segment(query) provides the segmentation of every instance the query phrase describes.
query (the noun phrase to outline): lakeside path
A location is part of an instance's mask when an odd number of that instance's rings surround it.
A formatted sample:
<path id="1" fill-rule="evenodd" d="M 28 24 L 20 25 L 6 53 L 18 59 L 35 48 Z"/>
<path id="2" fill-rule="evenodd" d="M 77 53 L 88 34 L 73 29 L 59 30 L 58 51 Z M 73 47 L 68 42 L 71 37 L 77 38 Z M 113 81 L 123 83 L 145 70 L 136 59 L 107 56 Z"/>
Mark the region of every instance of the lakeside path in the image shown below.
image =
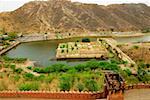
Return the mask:
<path id="1" fill-rule="evenodd" d="M 134 34 L 117 34 L 112 37 L 117 38 L 122 38 L 135 37 L 140 37 L 146 35 L 142 33 L 136 33 Z"/>
<path id="2" fill-rule="evenodd" d="M 106 34 L 100 33 L 88 33 L 78 34 L 80 33 L 76 34 L 78 33 L 68 34 L 57 34 L 52 33 L 48 34 L 38 34 L 26 35 L 23 37 L 18 39 L 19 41 L 24 42 L 40 41 L 49 40 L 61 40 L 66 39 L 81 38 L 116 38 L 131 37 L 140 37 L 145 35 L 141 33 L 129 34 L 114 34 L 110 33 Z"/>
<path id="3" fill-rule="evenodd" d="M 129 90 L 125 92 L 124 96 L 124 100 L 150 100 L 150 89 L 135 89 L 133 90 Z"/>

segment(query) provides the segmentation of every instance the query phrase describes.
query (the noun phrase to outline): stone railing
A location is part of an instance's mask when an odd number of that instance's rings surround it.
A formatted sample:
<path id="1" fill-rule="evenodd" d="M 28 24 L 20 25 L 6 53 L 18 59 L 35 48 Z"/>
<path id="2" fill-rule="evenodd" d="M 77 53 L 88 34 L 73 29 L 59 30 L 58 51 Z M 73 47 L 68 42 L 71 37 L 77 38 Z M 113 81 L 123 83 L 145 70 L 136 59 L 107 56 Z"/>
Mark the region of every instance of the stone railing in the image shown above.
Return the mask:
<path id="1" fill-rule="evenodd" d="M 140 83 L 140 84 L 127 85 L 125 87 L 126 90 L 135 89 L 143 89 L 150 88 L 150 84 L 144 84 Z"/>

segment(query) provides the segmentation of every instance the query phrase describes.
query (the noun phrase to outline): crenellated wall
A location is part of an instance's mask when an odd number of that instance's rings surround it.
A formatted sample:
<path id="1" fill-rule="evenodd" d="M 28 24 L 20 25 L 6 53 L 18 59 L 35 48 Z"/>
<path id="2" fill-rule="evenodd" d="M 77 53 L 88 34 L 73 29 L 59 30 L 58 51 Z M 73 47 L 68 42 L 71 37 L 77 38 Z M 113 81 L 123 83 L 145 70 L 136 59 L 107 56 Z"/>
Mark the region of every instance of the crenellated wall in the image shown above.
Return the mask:
<path id="1" fill-rule="evenodd" d="M 75 99 L 86 100 L 90 99 L 89 100 L 93 99 L 106 98 L 106 96 L 104 92 L 94 92 L 96 93 L 92 92 L 94 93 L 90 92 L 70 92 L 72 91 L 68 92 L 57 92 L 41 91 L 3 91 L 1 92 L 0 93 L 0 98 L 41 98 L 56 99 Z"/>

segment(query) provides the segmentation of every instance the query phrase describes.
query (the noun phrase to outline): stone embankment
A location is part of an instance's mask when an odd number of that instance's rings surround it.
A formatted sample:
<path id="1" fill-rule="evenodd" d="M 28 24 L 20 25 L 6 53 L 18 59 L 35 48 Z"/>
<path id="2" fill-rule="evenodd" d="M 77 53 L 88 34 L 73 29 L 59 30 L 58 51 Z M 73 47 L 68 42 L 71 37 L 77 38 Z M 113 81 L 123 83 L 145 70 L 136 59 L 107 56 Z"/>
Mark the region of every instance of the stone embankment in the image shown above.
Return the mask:
<path id="1" fill-rule="evenodd" d="M 116 45 L 112 43 L 112 39 L 100 38 L 102 39 L 97 40 L 101 43 L 104 44 L 106 48 L 110 50 L 115 54 L 121 59 L 124 61 L 126 61 L 131 64 L 136 64 L 133 60 L 119 49 Z"/>
<path id="2" fill-rule="evenodd" d="M 123 33 L 123 32 L 119 34 L 118 33 L 116 34 L 110 32 L 104 33 L 106 32 L 95 33 L 91 32 L 89 33 L 81 33 L 83 34 L 79 33 L 53 33 L 43 34 L 39 34 L 25 35 L 19 39 L 20 41 L 25 42 L 39 41 L 50 40 L 61 40 L 66 39 L 79 38 L 83 38 L 87 37 L 90 38 L 111 38 L 126 37 L 139 37 L 145 35 L 141 33 L 129 33 L 131 32 Z"/>
<path id="3" fill-rule="evenodd" d="M 70 34 L 72 33 L 66 34 L 59 34 L 51 33 L 49 34 L 40 34 L 26 35 L 18 39 L 19 41 L 24 42 L 40 41 L 49 40 L 61 40 L 65 39 L 80 38 L 86 38 L 84 37 L 93 38 L 113 38 L 113 35 L 111 34 L 107 34 L 109 35 L 105 34 L 92 33 L 88 34 L 90 33 L 80 34 L 81 33 L 75 34 L 76 33 L 72 34 L 74 33 Z"/>
<path id="4" fill-rule="evenodd" d="M 22 42 L 17 41 L 19 42 L 17 42 L 13 44 L 7 48 L 1 51 L 0 52 L 0 56 L 5 53 L 12 49 L 21 43 Z"/>

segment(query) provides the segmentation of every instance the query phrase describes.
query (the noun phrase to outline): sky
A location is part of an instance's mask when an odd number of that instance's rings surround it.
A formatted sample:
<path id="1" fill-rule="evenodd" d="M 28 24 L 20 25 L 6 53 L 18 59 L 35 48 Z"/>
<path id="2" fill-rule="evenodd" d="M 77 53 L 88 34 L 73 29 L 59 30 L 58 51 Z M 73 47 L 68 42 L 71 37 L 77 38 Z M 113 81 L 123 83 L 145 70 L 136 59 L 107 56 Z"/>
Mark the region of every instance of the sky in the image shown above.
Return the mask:
<path id="1" fill-rule="evenodd" d="M 73 0 L 71 1 L 76 1 L 86 3 L 97 3 L 103 5 L 114 4 L 129 3 L 144 3 L 150 6 L 150 0 Z M 8 11 L 12 11 L 20 7 L 25 3 L 29 2 L 30 1 L 34 1 L 32 0 L 0 0 L 0 12 Z"/>

